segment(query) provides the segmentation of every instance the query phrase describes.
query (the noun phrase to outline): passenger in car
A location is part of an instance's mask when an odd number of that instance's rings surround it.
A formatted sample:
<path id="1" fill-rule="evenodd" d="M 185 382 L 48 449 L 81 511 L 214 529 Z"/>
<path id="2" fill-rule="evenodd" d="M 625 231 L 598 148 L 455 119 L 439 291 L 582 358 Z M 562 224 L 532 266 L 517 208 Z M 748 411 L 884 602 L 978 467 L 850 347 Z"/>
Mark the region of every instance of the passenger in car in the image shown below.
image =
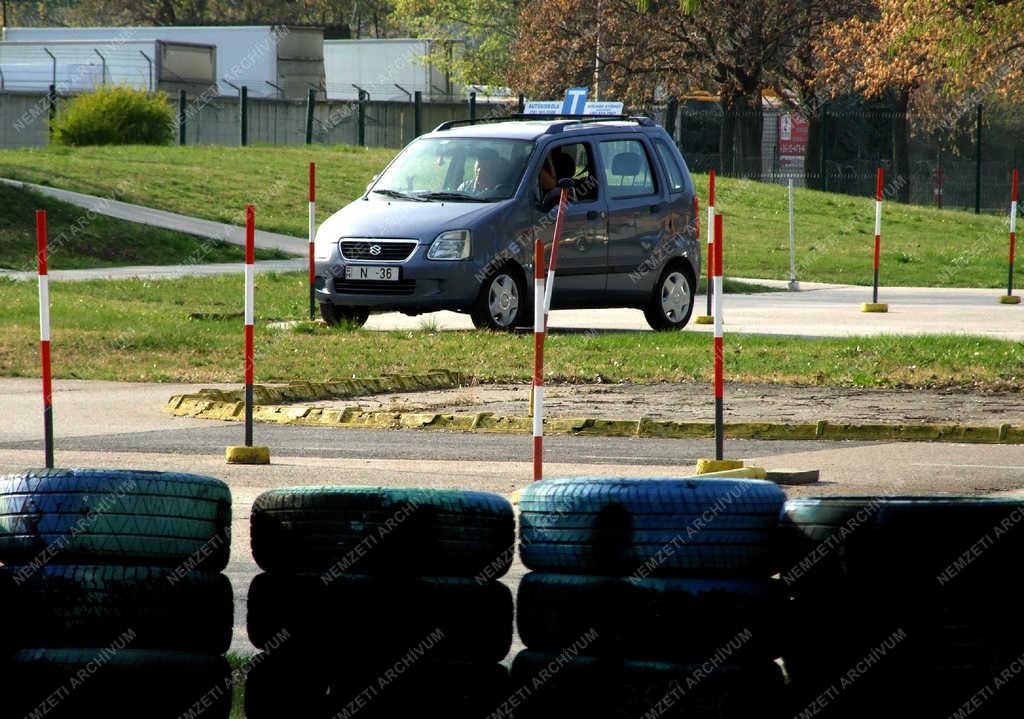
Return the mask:
<path id="1" fill-rule="evenodd" d="M 556 148 L 550 152 L 541 167 L 539 174 L 539 180 L 542 196 L 556 187 L 558 179 L 573 178 L 576 172 L 575 161 L 560 148 Z"/>

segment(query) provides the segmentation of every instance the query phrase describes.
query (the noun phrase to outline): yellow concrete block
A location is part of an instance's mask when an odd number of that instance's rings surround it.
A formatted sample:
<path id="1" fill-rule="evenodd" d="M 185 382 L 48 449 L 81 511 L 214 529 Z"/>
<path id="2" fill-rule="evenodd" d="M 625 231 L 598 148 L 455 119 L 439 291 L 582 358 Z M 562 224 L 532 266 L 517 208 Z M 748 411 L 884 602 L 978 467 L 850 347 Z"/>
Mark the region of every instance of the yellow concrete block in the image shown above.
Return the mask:
<path id="1" fill-rule="evenodd" d="M 270 465 L 270 451 L 268 447 L 233 446 L 226 448 L 226 462 L 232 464 L 266 465 Z"/>
<path id="2" fill-rule="evenodd" d="M 767 469 L 760 467 L 742 467 L 737 469 L 733 469 L 711 472 L 700 472 L 698 469 L 698 474 L 703 478 L 717 478 L 715 477 L 728 478 L 765 479 L 767 475 Z"/>
<path id="3" fill-rule="evenodd" d="M 1021 300 L 1021 297 L 1017 295 L 1004 295 L 999 298 L 999 304 L 1020 304 Z"/>
<path id="4" fill-rule="evenodd" d="M 861 307 L 861 311 L 867 313 L 888 313 L 888 305 L 883 303 L 863 303 Z"/>
<path id="5" fill-rule="evenodd" d="M 714 323 L 714 318 L 711 316 L 704 315 L 696 316 L 694 320 L 696 324 L 706 325 L 710 325 Z"/>
<path id="6" fill-rule="evenodd" d="M 697 462 L 697 474 L 701 475 L 729 470 L 734 470 L 744 468 L 744 462 L 739 460 L 729 460 L 725 459 L 721 460 L 702 458 Z"/>

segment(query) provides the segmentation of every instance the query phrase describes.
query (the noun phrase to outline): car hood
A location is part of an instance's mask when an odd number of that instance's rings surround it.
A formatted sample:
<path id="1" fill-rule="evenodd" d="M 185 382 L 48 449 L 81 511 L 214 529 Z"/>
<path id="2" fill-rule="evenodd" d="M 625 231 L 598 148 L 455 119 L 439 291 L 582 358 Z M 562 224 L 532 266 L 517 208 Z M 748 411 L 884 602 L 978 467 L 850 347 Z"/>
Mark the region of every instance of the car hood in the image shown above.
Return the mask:
<path id="1" fill-rule="evenodd" d="M 366 200 L 360 198 L 332 215 L 321 225 L 318 234 L 324 234 L 333 240 L 343 237 L 392 238 L 416 238 L 422 243 L 431 243 L 441 232 L 458 229 L 474 229 L 474 224 L 486 217 L 491 217 L 509 204 L 512 200 L 490 203 L 441 202 L 424 202 L 370 199 Z"/>

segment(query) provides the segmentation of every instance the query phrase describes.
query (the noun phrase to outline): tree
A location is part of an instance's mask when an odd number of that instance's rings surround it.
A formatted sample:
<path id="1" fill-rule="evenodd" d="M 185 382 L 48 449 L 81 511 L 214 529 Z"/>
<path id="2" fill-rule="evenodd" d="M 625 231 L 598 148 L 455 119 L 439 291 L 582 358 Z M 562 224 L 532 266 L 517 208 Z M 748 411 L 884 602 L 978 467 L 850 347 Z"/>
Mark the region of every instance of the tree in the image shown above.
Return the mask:
<path id="1" fill-rule="evenodd" d="M 437 40 L 434 53 L 424 60 L 449 73 L 459 84 L 503 85 L 510 58 L 509 47 L 515 37 L 519 4 L 514 0 L 396 0 L 392 19 L 398 24 L 412 31 L 415 36 Z"/>

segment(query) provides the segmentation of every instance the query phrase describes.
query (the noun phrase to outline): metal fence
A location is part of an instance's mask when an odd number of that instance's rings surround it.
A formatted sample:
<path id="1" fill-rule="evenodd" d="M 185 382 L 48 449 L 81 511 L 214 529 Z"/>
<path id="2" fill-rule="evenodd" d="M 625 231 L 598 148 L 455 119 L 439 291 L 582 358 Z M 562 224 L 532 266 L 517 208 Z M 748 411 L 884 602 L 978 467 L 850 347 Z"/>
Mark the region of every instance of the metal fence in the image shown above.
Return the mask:
<path id="1" fill-rule="evenodd" d="M 797 185 L 862 196 L 874 195 L 877 167 L 886 168 L 888 198 L 916 204 L 992 212 L 1004 212 L 1009 200 L 1011 171 L 1024 159 L 1024 120 L 1015 122 L 1013 113 L 989 116 L 972 107 L 940 131 L 918 129 L 917 118 L 883 110 L 827 110 L 811 125 L 784 109 L 770 108 L 757 115 L 759 141 L 748 156 L 742 142 L 723 142 L 723 128 L 735 127 L 739 117 L 727 118 L 715 103 L 676 106 L 655 106 L 640 110 L 670 130 L 692 169 L 701 172 L 713 168 L 721 175 L 784 184 L 791 178 Z M 385 101 L 316 101 L 313 106 L 310 140 L 320 144 L 355 144 L 400 148 L 416 135 L 417 111 L 415 102 Z M 307 140 L 308 102 L 254 98 L 247 100 L 246 131 L 248 144 L 299 145 Z M 188 97 L 184 108 L 185 144 L 239 145 L 242 133 L 240 97 Z M 49 103 L 46 94 L 0 91 L 0 147 L 38 147 L 48 144 Z M 419 130 L 424 133 L 444 121 L 515 112 L 518 100 L 502 103 L 422 102 L 419 109 Z M 180 110 L 177 98 L 170 98 L 177 118 Z M 57 97 L 57 108 L 68 98 Z M 723 155 L 722 147 L 733 148 Z"/>

